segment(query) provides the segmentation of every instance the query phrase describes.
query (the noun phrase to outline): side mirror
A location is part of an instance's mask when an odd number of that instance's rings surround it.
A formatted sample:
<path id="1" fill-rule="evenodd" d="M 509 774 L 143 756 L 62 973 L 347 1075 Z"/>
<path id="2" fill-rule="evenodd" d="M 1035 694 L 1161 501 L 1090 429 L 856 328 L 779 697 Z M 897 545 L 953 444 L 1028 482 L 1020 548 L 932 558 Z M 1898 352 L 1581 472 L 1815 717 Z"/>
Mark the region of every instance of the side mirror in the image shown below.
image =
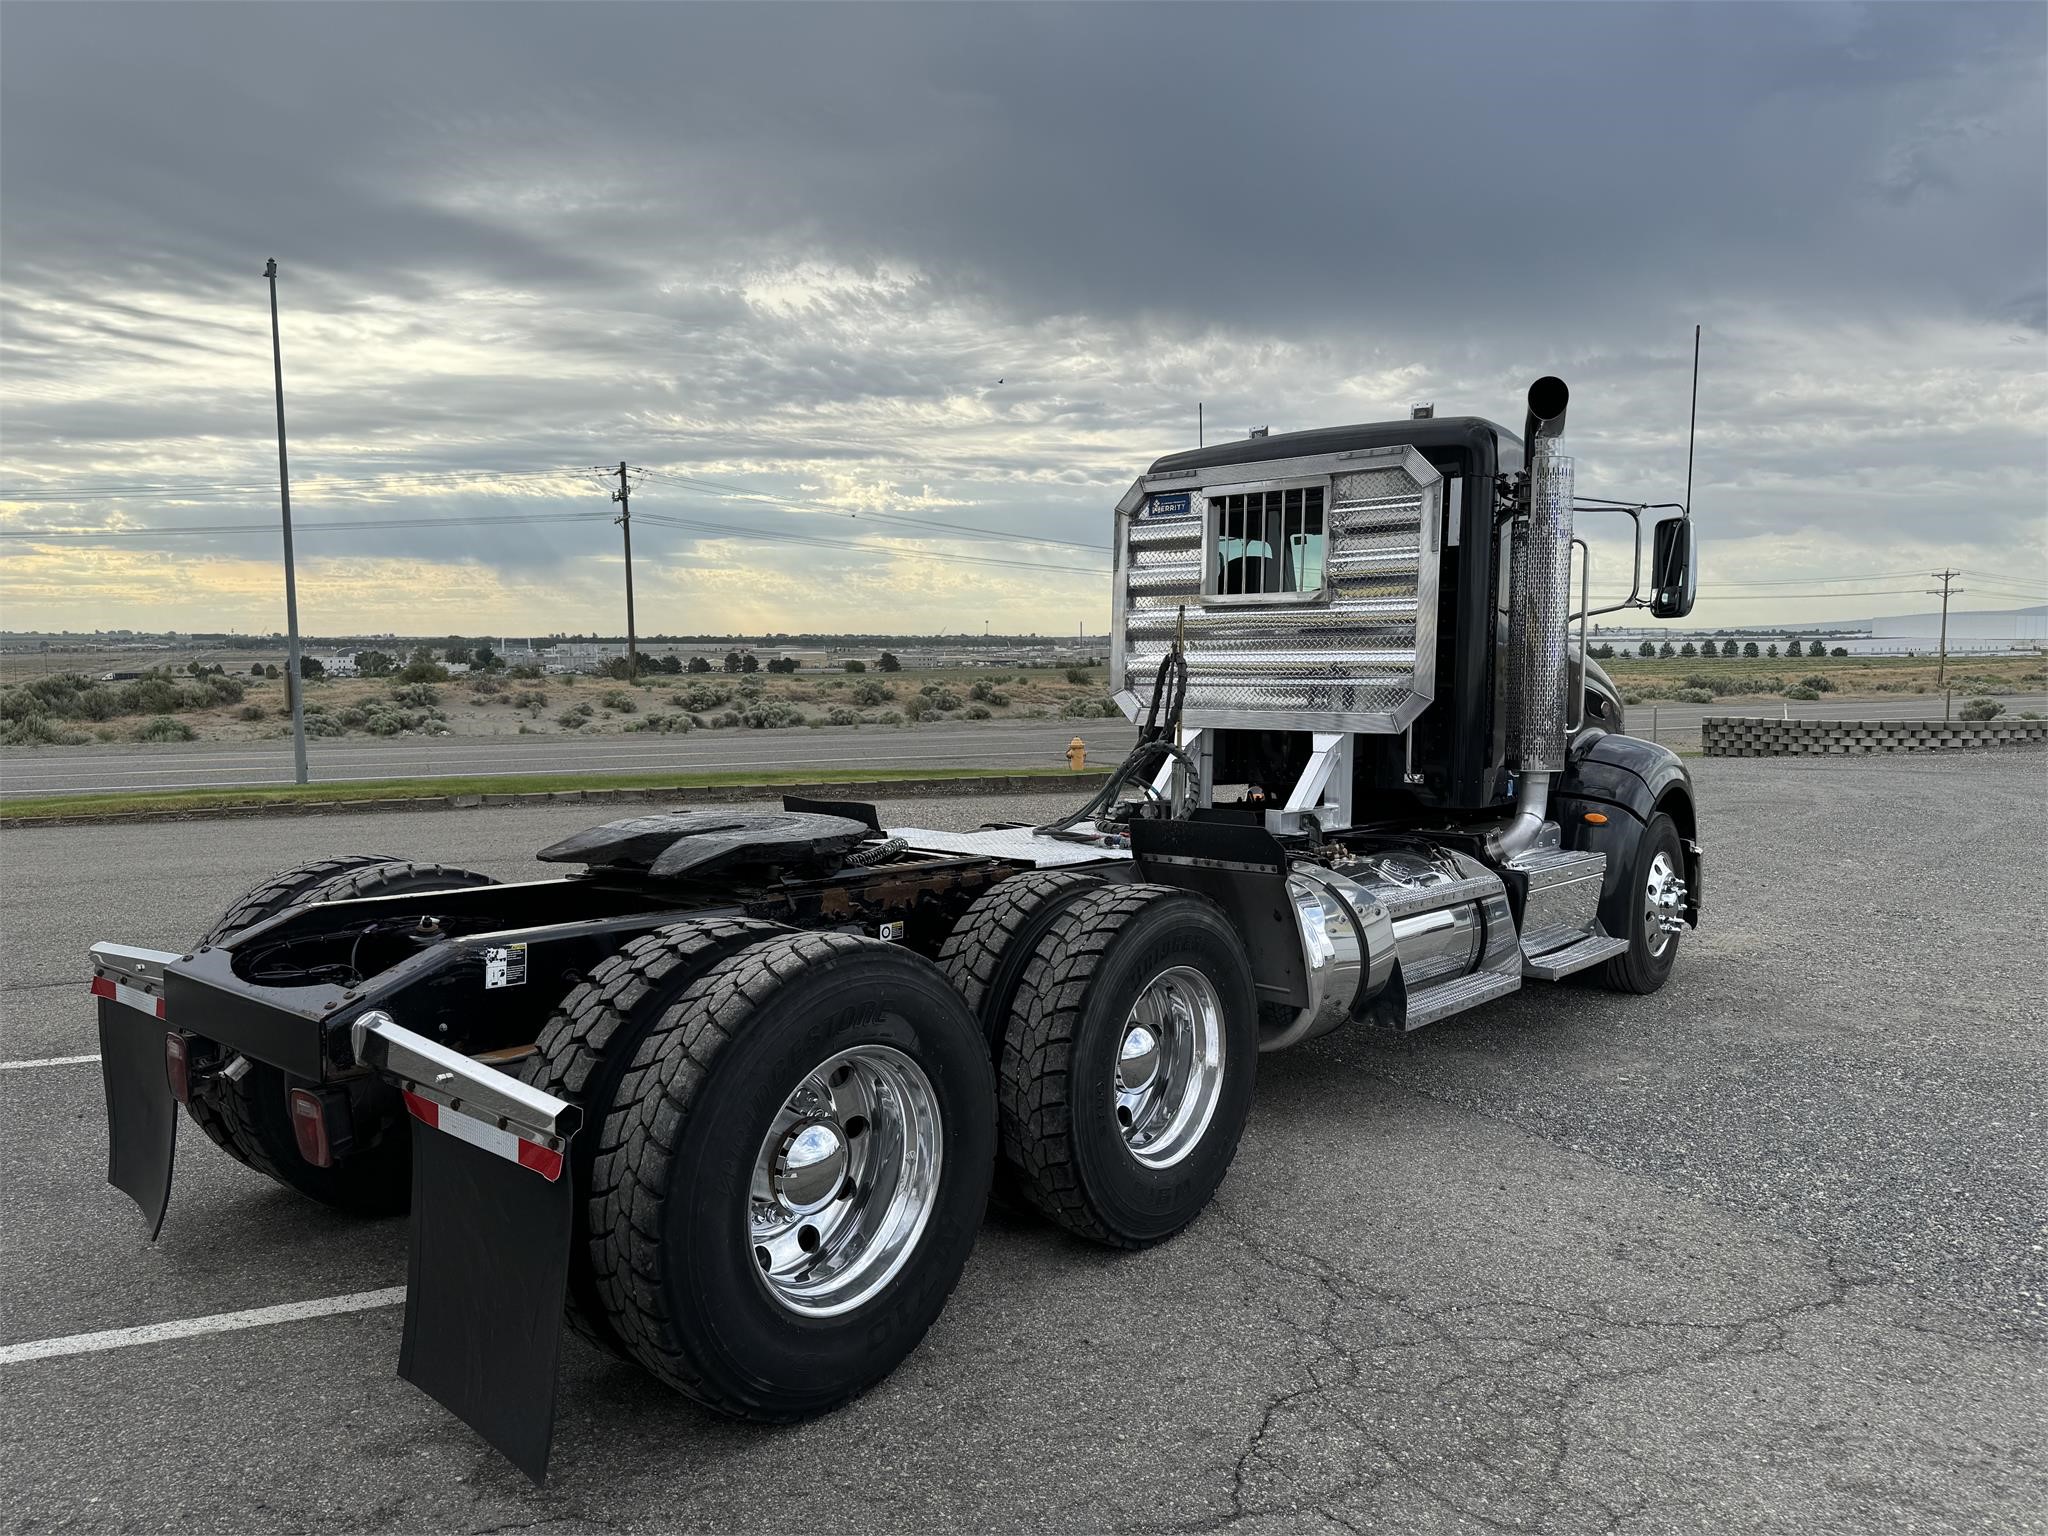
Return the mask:
<path id="1" fill-rule="evenodd" d="M 1689 517 L 1679 516 L 1659 522 L 1653 530 L 1652 590 L 1649 607 L 1651 614 L 1659 618 L 1683 618 L 1690 614 L 1695 603 L 1697 574 L 1695 530 Z"/>

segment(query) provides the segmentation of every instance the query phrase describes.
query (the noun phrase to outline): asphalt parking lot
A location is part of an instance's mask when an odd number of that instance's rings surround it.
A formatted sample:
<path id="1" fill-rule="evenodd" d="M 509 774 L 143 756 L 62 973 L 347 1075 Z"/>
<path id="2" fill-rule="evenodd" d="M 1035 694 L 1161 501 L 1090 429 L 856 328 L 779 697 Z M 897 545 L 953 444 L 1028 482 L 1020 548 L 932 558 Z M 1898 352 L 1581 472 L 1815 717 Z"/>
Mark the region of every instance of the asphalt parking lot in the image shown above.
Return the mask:
<path id="1" fill-rule="evenodd" d="M 1262 1062 L 1257 1106 L 1236 1165 L 1211 1211 L 1183 1237 L 1142 1255 L 1104 1254 L 1018 1215 L 992 1214 L 961 1287 L 923 1347 L 881 1388 L 829 1419 L 773 1431 L 722 1422 L 569 1338 L 550 1481 L 538 1490 L 395 1373 L 398 1306 L 0 1366 L 0 1506 L 14 1530 L 572 1530 L 1917 1531 L 2048 1531 L 2048 1043 L 2044 1043 L 2043 755 L 2016 752 L 1944 759 L 1695 760 L 1707 857 L 1707 919 L 1659 996 L 1628 1000 L 1582 985 L 1543 986 L 1401 1039 L 1353 1033 Z M 176 948 L 271 870 L 317 855 L 380 848 L 520 876 L 537 846 L 599 817 L 577 806 L 1 832 L 0 1046 L 1 1344 L 387 1289 L 404 1282 L 405 1222 L 353 1223 L 261 1181 L 185 1127 L 165 1234 L 148 1246 L 132 1205 L 104 1185 L 105 1133 L 96 1065 L 14 1066 L 96 1049 L 81 960 L 95 937 Z M 956 826 L 1042 815 L 1055 802 L 1034 798 L 884 806 L 894 820 Z"/>

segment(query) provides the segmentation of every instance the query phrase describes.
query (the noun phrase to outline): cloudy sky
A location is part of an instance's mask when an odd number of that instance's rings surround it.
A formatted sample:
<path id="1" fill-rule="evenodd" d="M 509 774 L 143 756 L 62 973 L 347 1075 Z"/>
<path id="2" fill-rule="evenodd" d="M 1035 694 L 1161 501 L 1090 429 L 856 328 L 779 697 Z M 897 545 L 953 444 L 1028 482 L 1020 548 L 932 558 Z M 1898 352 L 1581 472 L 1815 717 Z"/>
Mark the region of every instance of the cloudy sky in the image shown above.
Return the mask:
<path id="1" fill-rule="evenodd" d="M 1102 629 L 1110 504 L 1152 456 L 1192 445 L 1199 400 L 1212 438 L 1404 415 L 1411 399 L 1515 422 L 1530 377 L 1564 374 L 1582 491 L 1663 500 L 1682 491 L 1691 327 L 1706 327 L 1695 501 L 1705 547 L 1702 620 L 1761 622 L 1921 610 L 1925 571 L 1964 568 L 1967 607 L 2015 607 L 2048 593 L 2048 12 L 2038 5 L 713 6 L 12 4 L 0 16 L 0 628 L 278 628 L 282 623 L 265 258 L 279 260 L 303 621 L 309 631 L 546 633 L 623 627 L 618 538 L 594 464 L 646 467 L 633 500 L 642 631 Z M 1613 587 L 1626 551 L 1601 542 L 1595 585 Z"/>

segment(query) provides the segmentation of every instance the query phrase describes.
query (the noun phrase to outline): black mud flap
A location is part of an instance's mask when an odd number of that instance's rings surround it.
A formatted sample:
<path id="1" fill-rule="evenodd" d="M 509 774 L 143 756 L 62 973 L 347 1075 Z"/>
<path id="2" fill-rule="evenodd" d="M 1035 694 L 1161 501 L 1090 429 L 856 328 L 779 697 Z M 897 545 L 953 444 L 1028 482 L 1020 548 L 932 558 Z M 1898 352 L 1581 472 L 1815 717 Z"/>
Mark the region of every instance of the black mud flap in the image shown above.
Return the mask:
<path id="1" fill-rule="evenodd" d="M 104 996 L 98 1000 L 99 1034 L 109 1137 L 107 1182 L 136 1201 L 148 1226 L 148 1239 L 154 1241 L 161 1229 L 169 1198 L 179 1107 L 166 1081 L 165 1024 L 160 1019 Z"/>
<path id="2" fill-rule="evenodd" d="M 413 1192 L 408 1290 L 399 1375 L 443 1404 L 538 1484 L 544 1479 L 551 1442 L 571 1237 L 573 1182 L 565 1176 L 554 1179 L 414 1120 Z"/>
<path id="3" fill-rule="evenodd" d="M 1135 819 L 1129 823 L 1133 861 L 1142 880 L 1192 890 L 1215 900 L 1229 915 L 1246 944 L 1260 1001 L 1298 1009 L 1308 1004 L 1307 982 L 1298 930 L 1286 881 L 1287 855 L 1277 840 L 1262 827 L 1207 821 Z"/>

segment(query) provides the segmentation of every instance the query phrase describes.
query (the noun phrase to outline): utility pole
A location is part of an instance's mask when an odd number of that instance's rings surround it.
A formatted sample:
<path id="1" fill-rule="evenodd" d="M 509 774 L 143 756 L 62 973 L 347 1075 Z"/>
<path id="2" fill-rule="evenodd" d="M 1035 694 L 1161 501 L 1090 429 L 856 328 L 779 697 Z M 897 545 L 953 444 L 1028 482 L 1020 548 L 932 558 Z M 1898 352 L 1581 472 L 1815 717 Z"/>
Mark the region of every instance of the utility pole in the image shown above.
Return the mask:
<path id="1" fill-rule="evenodd" d="M 1198 448 L 1205 446 L 1204 409 L 1204 403 L 1198 400 Z"/>
<path id="2" fill-rule="evenodd" d="M 303 785 L 309 782 L 302 696 L 301 653 L 296 602 L 294 555 L 282 385 L 281 349 L 276 285 L 277 264 L 274 258 L 267 260 L 265 275 L 268 281 L 273 335 L 273 356 L 280 481 L 284 571 L 288 632 L 287 690 L 292 718 L 296 783 Z"/>
<path id="3" fill-rule="evenodd" d="M 629 681 L 636 681 L 638 672 L 630 527 L 630 489 L 627 463 L 621 460 L 616 471 L 620 489 L 612 494 L 612 499 L 620 505 L 621 511 L 616 521 L 622 529 L 624 547 Z"/>
<path id="4" fill-rule="evenodd" d="M 1937 687 L 1942 686 L 1945 676 L 1946 652 L 1946 634 L 1949 600 L 1952 593 L 1961 593 L 1967 589 L 1952 588 L 1952 580 L 1962 573 L 1954 569 L 1930 574 L 1944 583 L 1942 589 L 1925 589 L 1927 595 L 1939 595 L 1942 599 L 1942 614 L 1940 628 L 1940 659 L 1938 664 Z"/>

